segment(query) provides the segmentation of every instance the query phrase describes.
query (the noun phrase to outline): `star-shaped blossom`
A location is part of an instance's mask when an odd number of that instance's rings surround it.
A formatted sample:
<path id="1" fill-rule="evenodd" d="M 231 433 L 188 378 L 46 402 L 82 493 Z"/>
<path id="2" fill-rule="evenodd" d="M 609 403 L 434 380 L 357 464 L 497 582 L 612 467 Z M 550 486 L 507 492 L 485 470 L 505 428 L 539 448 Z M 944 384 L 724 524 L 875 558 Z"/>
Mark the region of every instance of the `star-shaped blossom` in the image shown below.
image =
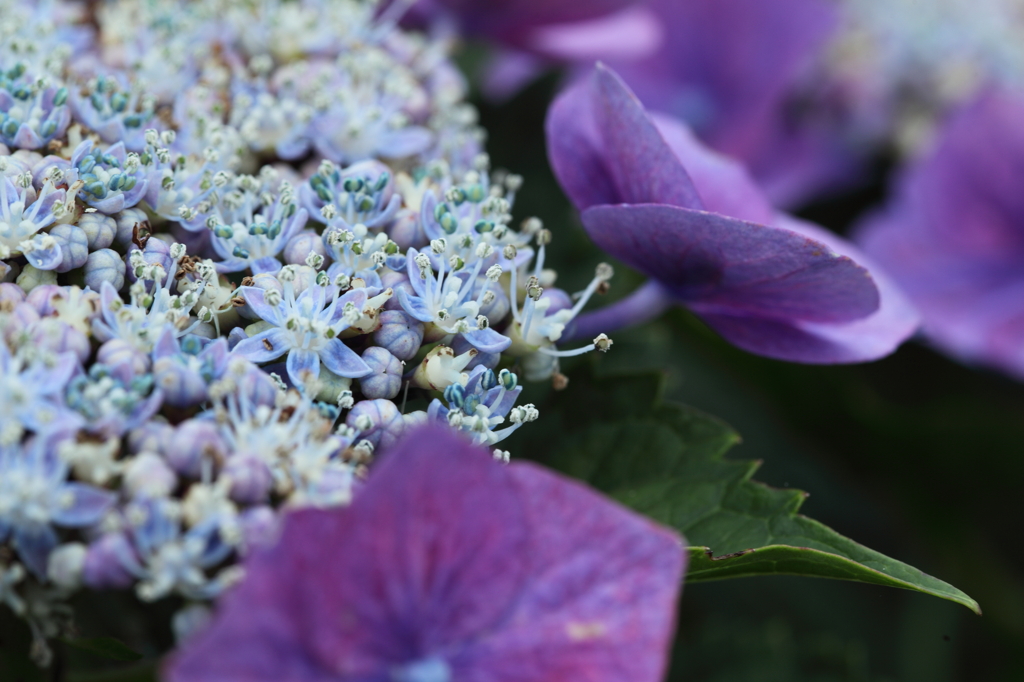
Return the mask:
<path id="1" fill-rule="evenodd" d="M 789 361 L 816 363 L 857 362 L 876 359 L 892 351 L 915 330 L 918 317 L 895 286 L 877 269 L 874 277 L 859 263 L 866 262 L 856 247 L 816 227 L 776 212 L 743 170 L 701 147 L 679 122 L 662 119 L 659 127 L 614 73 L 600 66 L 588 80 L 562 95 L 548 115 L 549 154 L 559 180 L 581 212 L 584 226 L 599 246 L 650 277 L 650 283 L 620 305 L 577 319 L 576 338 L 650 318 L 672 300 L 686 306 L 732 343 L 751 352 Z"/>
<path id="2" fill-rule="evenodd" d="M 58 354 L 46 353 L 31 353 L 27 348 L 12 354 L 4 342 L 0 340 L 0 445 L 15 443 L 20 440 L 25 430 L 35 431 L 50 430 L 59 423 L 67 424 L 69 420 L 75 425 L 81 420 L 65 406 L 63 395 L 67 385 L 78 368 L 77 358 L 70 352 Z"/>
<path id="3" fill-rule="evenodd" d="M 55 269 L 61 262 L 61 253 L 55 244 L 44 247 L 42 241 L 47 237 L 39 232 L 53 224 L 64 212 L 65 191 L 54 187 L 52 180 L 48 179 L 37 194 L 32 184 L 31 174 L 25 173 L 13 177 L 0 177 L 0 259 L 7 259 L 24 252 L 31 265 L 39 269 Z M 13 165 L 4 158 L 0 158 L 0 172 Z"/>
<path id="4" fill-rule="evenodd" d="M 10 538 L 23 563 L 39 578 L 45 577 L 47 557 L 59 542 L 54 526 L 79 528 L 96 524 L 115 501 L 115 494 L 86 484 L 67 481 L 68 465 L 57 453 L 57 444 L 68 436 L 64 431 L 52 431 L 33 437 L 25 444 L 0 444 L 0 543 Z"/>
<path id="5" fill-rule="evenodd" d="M 54 162 L 55 166 L 66 172 L 68 184 L 72 185 L 79 181 L 83 182 L 79 196 L 90 206 L 105 214 L 114 214 L 136 205 L 145 196 L 148 185 L 147 170 L 143 165 L 138 154 L 126 151 L 125 143 L 119 141 L 104 150 L 94 144 L 93 140 L 84 140 L 75 149 L 69 162 L 58 159 Z"/>
<path id="6" fill-rule="evenodd" d="M 284 268 L 282 277 L 284 294 L 269 293 L 255 287 L 241 287 L 240 292 L 255 314 L 271 327 L 239 342 L 231 352 L 256 363 L 269 362 L 287 354 L 287 373 L 296 387 L 304 387 L 319 376 L 321 364 L 339 377 L 358 378 L 369 374 L 373 371 L 358 355 L 338 338 L 339 334 L 357 322 L 361 316 L 367 297 L 366 289 L 356 289 L 327 301 L 327 287 L 314 283 L 295 297 L 289 268 Z"/>
<path id="7" fill-rule="evenodd" d="M 501 271 L 497 268 L 495 277 L 488 277 L 478 282 L 484 260 L 479 258 L 471 271 L 462 271 L 463 266 L 455 256 L 447 269 L 444 257 L 436 259 L 440 270 L 435 274 L 430 256 L 411 247 L 407 253 L 407 271 L 413 294 L 401 288 L 397 292 L 399 303 L 409 315 L 425 323 L 431 324 L 446 335 L 460 334 L 474 347 L 484 352 L 494 353 L 504 351 L 511 343 L 511 339 L 493 330 L 487 317 L 479 313 L 490 286 L 495 284 Z M 435 255 L 445 253 L 444 239 L 432 241 L 432 250 Z"/>
<path id="8" fill-rule="evenodd" d="M 539 412 L 532 403 L 519 407 L 513 407 L 522 391 L 517 375 L 504 368 L 497 374 L 492 370 L 480 365 L 474 367 L 465 385 L 454 381 L 444 389 L 444 400 L 447 406 L 437 399 L 433 400 L 428 408 L 427 415 L 429 420 L 445 423 L 468 434 L 476 443 L 488 445 L 494 444 L 506 438 L 524 424 L 537 419 Z M 502 429 L 495 428 L 506 422 L 506 416 L 512 424 Z"/>
<path id="9" fill-rule="evenodd" d="M 414 430 L 385 455 L 351 506 L 335 510 L 302 510 L 287 517 L 279 544 L 251 556 L 243 583 L 225 597 L 210 628 L 188 641 L 167 669 L 168 682 L 379 680 L 422 682 L 477 680 L 656 682 L 662 675 L 685 561 L 680 537 L 576 484 L 530 463 L 499 464 L 485 449 L 473 446 L 446 428 L 428 427 Z"/>

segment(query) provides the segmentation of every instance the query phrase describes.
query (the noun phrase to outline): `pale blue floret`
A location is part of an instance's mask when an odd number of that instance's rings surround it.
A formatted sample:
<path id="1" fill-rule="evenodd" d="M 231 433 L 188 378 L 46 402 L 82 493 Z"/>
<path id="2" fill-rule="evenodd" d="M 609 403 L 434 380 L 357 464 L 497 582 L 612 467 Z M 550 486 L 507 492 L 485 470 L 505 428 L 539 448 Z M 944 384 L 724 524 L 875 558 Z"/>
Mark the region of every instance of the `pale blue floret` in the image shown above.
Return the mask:
<path id="1" fill-rule="evenodd" d="M 343 426 L 332 431 L 331 427 L 339 413 L 339 407 L 313 402 L 308 396 L 294 400 L 295 394 L 280 394 L 276 406 L 254 404 L 245 394 L 228 392 L 214 410 L 204 414 L 218 423 L 220 433 L 229 446 L 229 451 L 244 456 L 253 456 L 264 462 L 270 471 L 275 489 L 287 496 L 289 506 L 332 507 L 351 501 L 352 489 L 355 479 L 353 462 L 341 459 L 341 454 L 351 447 L 358 432 Z"/>
<path id="2" fill-rule="evenodd" d="M 84 429 L 107 438 L 118 437 L 139 426 L 152 417 L 160 407 L 163 393 L 158 389 L 153 390 L 154 378 L 148 374 L 134 377 L 128 364 L 111 367 L 100 364 L 93 364 L 86 374 L 80 374 L 70 381 L 67 391 L 67 405 L 85 418 Z"/>
<path id="3" fill-rule="evenodd" d="M 179 283 L 173 276 L 180 258 L 172 258 L 170 275 L 160 266 L 147 265 L 141 261 L 141 251 L 135 251 L 136 257 L 132 265 L 141 282 L 154 282 L 153 292 L 149 294 L 139 282 L 133 285 L 130 302 L 125 304 L 110 281 L 102 281 L 100 292 L 100 316 L 92 321 L 93 335 L 102 342 L 118 338 L 147 356 L 166 328 L 170 325 L 176 336 L 180 337 L 192 332 L 201 324 L 201 319 L 191 317 L 191 310 L 196 306 L 205 286 L 205 280 L 198 280 L 193 288 L 179 295 L 171 293 L 171 287 Z"/>
<path id="4" fill-rule="evenodd" d="M 79 195 L 88 205 L 103 213 L 111 215 L 136 205 L 145 196 L 148 185 L 147 170 L 136 153 L 126 151 L 125 143 L 119 141 L 103 151 L 90 140 L 84 140 L 73 152 L 67 172 L 67 178 L 69 185 L 79 181 L 83 183 Z M 65 169 L 66 163 L 56 163 L 57 167 Z"/>
<path id="5" fill-rule="evenodd" d="M 283 295 L 267 292 L 255 287 L 241 287 L 240 292 L 255 314 L 272 327 L 238 343 L 231 352 L 257 363 L 269 362 L 287 354 L 287 370 L 289 378 L 296 387 L 303 387 L 318 378 L 321 364 L 338 376 L 352 378 L 365 376 L 373 372 L 360 357 L 339 339 L 338 335 L 360 319 L 367 297 L 367 290 L 355 289 L 343 295 L 336 295 L 327 303 L 327 282 L 313 284 L 295 297 L 292 279 L 286 270 L 282 279 Z"/>
<path id="6" fill-rule="evenodd" d="M 328 227 L 323 234 L 323 242 L 333 262 L 326 272 L 332 281 L 343 275 L 349 279 L 360 278 L 369 286 L 378 288 L 382 286 L 379 270 L 389 264 L 396 265 L 404 260 L 398 253 L 398 246 L 383 232 L 370 236 L 365 225 L 357 224 L 350 229 L 339 227 Z"/>
<path id="7" fill-rule="evenodd" d="M 67 481 L 68 466 L 57 453 L 60 441 L 69 436 L 67 432 L 51 432 L 35 436 L 24 444 L 0 445 L 0 543 L 10 539 L 22 562 L 40 579 L 46 575 L 47 558 L 60 541 L 54 526 L 80 528 L 96 524 L 116 500 L 114 494 L 89 485 Z"/>
<path id="8" fill-rule="evenodd" d="M 81 420 L 64 405 L 63 394 L 67 385 L 78 366 L 77 358 L 70 352 L 57 355 L 41 354 L 30 355 L 26 349 L 13 355 L 4 343 L 0 340 L 0 445 L 16 443 L 20 440 L 25 430 L 38 431 L 52 428 L 58 423 L 74 426 Z"/>
<path id="9" fill-rule="evenodd" d="M 235 83 L 236 92 L 233 97 L 229 123 L 236 128 L 244 141 L 254 150 L 262 152 L 269 151 L 286 160 L 298 159 L 307 153 L 310 147 L 309 127 L 315 111 L 312 107 L 284 91 L 271 92 L 264 83 Z"/>
<path id="10" fill-rule="evenodd" d="M 298 208 L 293 190 L 288 183 L 282 183 L 276 192 L 261 191 L 254 178 L 244 178 L 240 188 L 226 192 L 206 213 L 206 223 L 213 235 L 211 244 L 218 257 L 216 265 L 219 272 L 237 272 L 248 269 L 254 274 L 276 273 L 282 266 L 278 256 L 292 236 L 305 227 L 308 216 L 306 210 Z"/>
<path id="11" fill-rule="evenodd" d="M 465 385 L 453 383 L 444 390 L 444 401 L 447 407 L 438 399 L 433 400 L 428 409 L 428 418 L 432 421 L 443 422 L 468 434 L 479 444 L 492 445 L 509 436 L 523 424 L 535 420 L 539 415 L 532 403 L 521 407 L 513 407 L 522 390 L 515 374 L 504 368 L 497 374 L 492 370 L 479 365 L 473 369 Z M 495 428 L 506 422 L 506 416 L 511 425 L 499 430 Z"/>
<path id="12" fill-rule="evenodd" d="M 120 74 L 113 76 L 100 75 L 91 82 L 86 90 L 72 89 L 69 102 L 76 119 L 95 132 L 107 143 L 124 142 L 127 150 L 141 152 L 145 146 L 145 125 L 149 124 L 155 113 L 155 102 L 151 96 L 141 94 L 138 88 L 128 86 L 126 77 Z"/>
<path id="13" fill-rule="evenodd" d="M 33 150 L 43 148 L 51 141 L 63 135 L 70 121 L 70 115 L 67 104 L 68 88 L 36 73 L 23 62 L 18 61 L 10 69 L 0 70 L 0 142 L 12 147 Z"/>
<path id="14" fill-rule="evenodd" d="M 402 203 L 401 196 L 394 191 L 392 176 L 387 166 L 375 161 L 360 162 L 342 170 L 329 161 L 323 161 L 318 170 L 300 189 L 300 195 L 303 205 L 311 216 L 319 216 L 329 227 L 351 229 L 359 223 L 370 229 L 381 229 L 393 220 Z"/>
<path id="15" fill-rule="evenodd" d="M 207 399 L 209 384 L 221 377 L 228 368 L 228 342 L 224 337 L 205 344 L 204 340 L 193 334 L 186 335 L 179 340 L 171 328 L 166 328 L 153 350 L 153 379 L 164 394 L 164 403 L 181 408 L 197 405 Z"/>
<path id="16" fill-rule="evenodd" d="M 45 236 L 37 233 L 54 223 L 58 216 L 64 210 L 65 190 L 55 188 L 52 180 L 47 180 L 33 201 L 35 191 L 32 187 L 31 177 L 26 174 L 12 178 L 4 176 L 0 178 L 0 258 L 9 258 L 27 251 L 26 257 L 33 266 L 39 269 L 52 269 L 59 264 L 59 248 L 54 244 L 45 243 Z M 7 164 L 5 159 L 0 157 L 0 172 Z M 53 263 L 53 248 L 57 249 L 56 263 Z"/>
<path id="17" fill-rule="evenodd" d="M 212 579 L 206 572 L 228 558 L 234 550 L 233 545 L 225 541 L 221 529 L 222 518 L 205 518 L 183 533 L 181 506 L 177 503 L 163 498 L 133 502 L 124 512 L 130 527 L 130 535 L 135 554 L 123 553 L 119 558 L 126 570 L 139 580 L 136 590 L 142 600 L 152 601 L 176 592 L 189 599 L 211 599 L 219 595 L 231 582 L 231 572 L 225 571 Z"/>
<path id="18" fill-rule="evenodd" d="M 479 313 L 490 287 L 494 286 L 501 271 L 489 271 L 481 284 L 478 278 L 485 259 L 478 259 L 472 269 L 467 272 L 457 256 L 452 256 L 451 270 L 446 270 L 446 259 L 437 257 L 438 271 L 435 275 L 433 262 L 429 256 L 414 249 L 408 249 L 406 266 L 413 293 L 400 288 L 397 292 L 399 303 L 408 314 L 422 322 L 434 325 L 446 334 L 461 334 L 473 346 L 486 353 L 502 352 L 510 346 L 511 340 L 490 328 L 488 319 Z M 432 249 L 435 254 L 443 254 L 446 250 L 444 239 L 432 241 Z"/>

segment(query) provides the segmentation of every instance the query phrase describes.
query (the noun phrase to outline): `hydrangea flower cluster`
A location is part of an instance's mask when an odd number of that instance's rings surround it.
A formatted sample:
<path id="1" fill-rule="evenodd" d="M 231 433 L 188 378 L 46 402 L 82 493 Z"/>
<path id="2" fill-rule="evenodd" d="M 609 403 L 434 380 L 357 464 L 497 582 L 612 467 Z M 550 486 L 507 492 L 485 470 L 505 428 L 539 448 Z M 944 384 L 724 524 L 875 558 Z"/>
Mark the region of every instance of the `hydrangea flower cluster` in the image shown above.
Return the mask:
<path id="1" fill-rule="evenodd" d="M 0 565 L 3 600 L 28 619 L 53 610 L 32 607 L 31 599 L 58 605 L 77 589 L 131 588 L 145 602 L 175 594 L 201 604 L 218 596 L 241 576 L 240 560 L 275 537 L 285 509 L 345 506 L 361 488 L 374 452 L 391 446 L 409 426 L 431 422 L 490 448 L 539 415 L 534 405 L 519 404 L 520 378 L 563 383 L 558 358 L 611 347 L 611 340 L 600 332 L 580 347 L 558 347 L 593 294 L 607 290 L 612 269 L 600 264 L 591 285 L 574 297 L 559 289 L 544 256 L 552 233 L 533 217 L 516 226 L 511 215 L 522 178 L 490 168 L 463 82 L 440 44 L 397 29 L 404 3 L 341 1 L 185 3 L 178 0 L 138 3 L 124 0 L 94 5 L 6 2 L 0 53 Z M 419 399 L 427 409 L 406 410 L 408 398 Z M 52 632 L 51 624 L 32 621 L 37 633 Z M 177 625 L 195 620 L 187 608 Z"/>

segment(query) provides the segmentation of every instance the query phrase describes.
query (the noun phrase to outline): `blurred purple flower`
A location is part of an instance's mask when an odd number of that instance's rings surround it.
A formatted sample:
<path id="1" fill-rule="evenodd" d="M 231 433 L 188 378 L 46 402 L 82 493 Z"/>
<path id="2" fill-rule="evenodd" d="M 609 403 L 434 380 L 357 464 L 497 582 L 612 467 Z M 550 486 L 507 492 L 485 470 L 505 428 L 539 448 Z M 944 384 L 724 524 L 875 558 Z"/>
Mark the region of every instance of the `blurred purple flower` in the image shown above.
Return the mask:
<path id="1" fill-rule="evenodd" d="M 672 300 L 682 303 L 732 343 L 748 351 L 779 359 L 812 363 L 856 362 L 876 359 L 893 351 L 916 327 L 916 312 L 882 273 L 874 279 L 852 257 L 864 262 L 856 248 L 822 229 L 776 212 L 742 167 L 703 148 L 680 122 L 665 118 L 652 119 L 614 73 L 600 66 L 590 78 L 562 95 L 549 112 L 547 127 L 550 159 L 561 184 L 582 213 L 584 225 L 597 244 L 653 280 L 623 302 L 578 318 L 573 338 L 585 338 L 596 329 L 607 331 L 652 318 Z"/>
<path id="2" fill-rule="evenodd" d="M 416 429 L 386 454 L 353 504 L 340 510 L 302 510 L 287 516 L 280 544 L 252 554 L 243 584 L 225 597 L 210 629 L 188 641 L 166 671 L 169 682 L 227 680 L 396 680 L 406 682 L 497 679 L 541 681 L 569 680 L 653 682 L 662 678 L 684 564 L 680 538 L 583 487 L 528 463 L 501 464 L 445 428 Z"/>
<path id="3" fill-rule="evenodd" d="M 901 171 L 889 206 L 862 222 L 858 229 L 858 240 L 869 254 L 887 267 L 923 314 L 923 334 L 940 349 L 962 360 L 993 365 L 1024 379 L 1024 196 L 1019 189 L 1024 181 L 1024 129 L 1020 124 L 1024 111 L 1024 99 L 1021 95 L 989 90 L 951 116 L 940 131 L 931 152 Z"/>
<path id="4" fill-rule="evenodd" d="M 837 27 L 838 6 L 825 0 L 654 0 L 646 5 L 664 23 L 666 35 L 657 51 L 644 59 L 609 62 L 648 108 L 682 118 L 710 146 L 743 162 L 776 205 L 791 206 L 804 202 L 818 192 L 852 180 L 858 168 L 851 146 L 841 139 L 835 126 L 800 100 L 809 68 Z"/>
<path id="5" fill-rule="evenodd" d="M 484 3 L 474 0 L 420 0 L 411 13 L 414 20 L 454 28 L 463 34 L 486 39 L 497 44 L 498 49 L 487 65 L 480 84 L 487 96 L 497 99 L 509 97 L 554 62 L 592 63 L 596 60 L 632 60 L 652 54 L 662 42 L 665 31 L 658 17 L 646 7 L 646 3 L 630 0 L 503 0 Z"/>

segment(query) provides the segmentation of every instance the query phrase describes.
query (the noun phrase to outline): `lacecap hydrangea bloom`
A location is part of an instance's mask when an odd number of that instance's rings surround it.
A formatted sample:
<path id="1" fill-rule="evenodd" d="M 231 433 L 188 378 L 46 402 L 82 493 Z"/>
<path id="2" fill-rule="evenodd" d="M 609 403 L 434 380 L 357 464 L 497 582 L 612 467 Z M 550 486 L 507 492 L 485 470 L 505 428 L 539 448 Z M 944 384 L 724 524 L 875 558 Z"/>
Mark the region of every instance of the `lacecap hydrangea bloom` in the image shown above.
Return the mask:
<path id="1" fill-rule="evenodd" d="M 206 607 L 241 577 L 241 560 L 277 537 L 282 516 L 295 509 L 342 507 L 359 498 L 376 455 L 391 448 L 412 425 L 433 424 L 430 439 L 457 432 L 505 462 L 511 454 L 493 446 L 540 416 L 535 406 L 519 403 L 523 380 L 549 380 L 563 386 L 559 358 L 612 347 L 605 333 L 566 345 L 567 331 L 614 274 L 609 266 L 595 263 L 594 280 L 576 296 L 559 289 L 545 253 L 553 235 L 536 217 L 514 222 L 512 212 L 523 178 L 491 168 L 462 77 L 447 58 L 447 44 L 398 28 L 407 3 L 341 2 L 160 2 L 0 3 L 5 34 L 0 51 L 0 560 L 1 599 L 31 621 L 41 659 L 67 599 L 79 589 L 127 589 L 145 602 L 176 596 L 186 601 L 174 625 L 183 636 Z"/>

